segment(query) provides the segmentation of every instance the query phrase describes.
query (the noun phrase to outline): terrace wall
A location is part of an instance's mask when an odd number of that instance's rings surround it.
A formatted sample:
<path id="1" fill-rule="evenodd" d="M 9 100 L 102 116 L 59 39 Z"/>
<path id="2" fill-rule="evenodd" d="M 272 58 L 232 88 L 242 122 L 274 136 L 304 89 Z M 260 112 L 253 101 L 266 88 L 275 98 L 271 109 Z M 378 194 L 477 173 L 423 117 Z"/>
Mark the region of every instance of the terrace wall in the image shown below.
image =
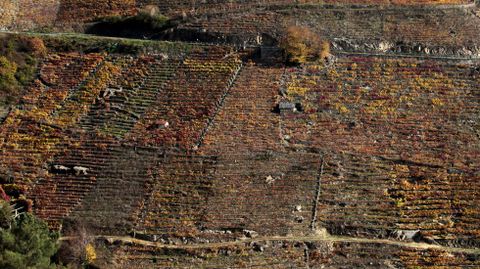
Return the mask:
<path id="1" fill-rule="evenodd" d="M 184 13 L 213 13 L 239 11 L 246 11 L 261 7 L 276 6 L 281 6 L 309 4 L 330 4 L 339 6 L 346 5 L 400 5 L 398 6 L 409 5 L 413 6 L 418 5 L 459 5 L 472 4 L 474 0 L 399 0 L 390 1 L 386 0 L 345 0 L 339 1 L 327 0 L 323 1 L 315 0 L 303 0 L 299 1 L 289 0 L 264 0 L 260 1 L 244 0 L 235 0 L 231 1 L 221 0 L 192 1 L 188 0 L 172 0 L 168 1 L 150 0 L 137 0 L 137 5 L 141 7 L 148 5 L 155 5 L 159 7 L 161 12 L 165 14 L 177 15 Z"/>
<path id="2" fill-rule="evenodd" d="M 330 41 L 334 50 L 346 52 L 393 53 L 478 58 L 480 54 L 479 46 L 480 34 L 480 19 L 474 15 L 471 8 L 451 8 L 439 9 L 426 7 L 402 8 L 389 6 L 382 9 L 371 7 L 339 7 L 307 5 L 301 6 L 277 6 L 268 10 L 241 12 L 231 14 L 219 13 L 206 16 L 200 16 L 179 26 L 179 31 L 197 31 L 217 38 L 212 38 L 211 42 L 225 42 L 230 37 L 243 40 L 244 44 L 257 46 L 259 44 L 268 45 L 269 39 L 278 39 L 285 27 L 292 25 L 301 25 L 309 27 Z M 268 39 L 262 40 L 262 36 L 268 36 Z"/>

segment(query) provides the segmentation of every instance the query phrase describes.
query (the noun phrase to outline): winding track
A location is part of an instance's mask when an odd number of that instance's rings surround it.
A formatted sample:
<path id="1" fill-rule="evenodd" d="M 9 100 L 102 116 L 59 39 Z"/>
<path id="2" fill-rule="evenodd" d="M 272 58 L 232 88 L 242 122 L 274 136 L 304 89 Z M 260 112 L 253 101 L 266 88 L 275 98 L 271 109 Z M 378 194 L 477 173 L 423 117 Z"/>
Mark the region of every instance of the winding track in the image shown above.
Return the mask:
<path id="1" fill-rule="evenodd" d="M 298 236 L 272 236 L 241 239 L 236 241 L 224 242 L 193 244 L 167 244 L 143 240 L 127 236 L 96 235 L 89 237 L 95 239 L 102 239 L 112 243 L 115 242 L 120 242 L 124 244 L 136 244 L 146 246 L 155 247 L 160 249 L 164 248 L 169 249 L 200 249 L 217 248 L 242 245 L 243 244 L 255 242 L 276 241 L 282 241 L 325 242 L 363 243 L 373 243 L 390 245 L 402 247 L 413 248 L 419 250 L 424 250 L 431 249 L 442 250 L 448 252 L 470 254 L 480 254 L 480 249 L 476 249 L 449 247 L 424 243 L 408 242 L 398 241 L 386 239 L 379 239 L 363 238 L 340 236 L 336 236 L 321 234 L 314 234 L 316 235 Z M 75 239 L 76 237 L 68 236 L 70 237 L 61 237 L 59 241 L 67 241 Z"/>

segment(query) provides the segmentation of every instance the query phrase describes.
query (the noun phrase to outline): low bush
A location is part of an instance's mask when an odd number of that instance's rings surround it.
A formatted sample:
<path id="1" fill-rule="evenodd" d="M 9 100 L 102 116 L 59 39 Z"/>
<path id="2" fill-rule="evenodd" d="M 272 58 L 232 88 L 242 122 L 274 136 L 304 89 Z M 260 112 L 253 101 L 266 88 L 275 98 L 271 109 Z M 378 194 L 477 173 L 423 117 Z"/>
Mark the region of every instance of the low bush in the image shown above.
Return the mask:
<path id="1" fill-rule="evenodd" d="M 161 28 L 165 26 L 169 20 L 168 17 L 164 16 L 160 14 L 153 14 L 146 12 L 141 12 L 137 15 L 129 18 L 127 19 L 133 23 L 142 23 L 148 26 L 153 29 Z"/>
<path id="2" fill-rule="evenodd" d="M 6 95 L 14 94 L 18 89 L 18 82 L 15 76 L 17 72 L 17 64 L 13 62 L 12 62 L 7 58 L 4 56 L 0 56 L 0 92 L 1 92 Z"/>
<path id="3" fill-rule="evenodd" d="M 45 56 L 48 53 L 42 39 L 35 37 L 24 37 L 11 35 L 4 38 L 0 39 L 0 63 L 0 104 L 5 104 L 7 105 L 15 103 L 22 94 L 22 89 L 33 81 L 38 65 L 38 59 Z"/>
<path id="4" fill-rule="evenodd" d="M 330 47 L 328 42 L 321 39 L 319 35 L 306 27 L 294 26 L 289 26 L 280 41 L 280 47 L 285 50 L 285 53 L 287 58 L 287 62 L 295 64 L 299 64 L 304 63 L 310 60 L 317 60 L 319 59 L 324 60 L 330 53 Z"/>

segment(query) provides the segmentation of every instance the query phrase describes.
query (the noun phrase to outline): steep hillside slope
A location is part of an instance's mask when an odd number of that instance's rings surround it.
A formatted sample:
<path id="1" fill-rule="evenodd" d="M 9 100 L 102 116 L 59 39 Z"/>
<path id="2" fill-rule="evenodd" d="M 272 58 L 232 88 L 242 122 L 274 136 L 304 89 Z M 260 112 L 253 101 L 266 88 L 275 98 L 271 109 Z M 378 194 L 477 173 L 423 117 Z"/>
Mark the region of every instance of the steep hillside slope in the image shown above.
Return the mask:
<path id="1" fill-rule="evenodd" d="M 469 1 L 327 1 L 322 3 L 283 1 L 88 1 L 64 0 L 56 1 L 8 1 L 0 4 L 0 27 L 13 30 L 82 31 L 105 16 L 130 16 L 151 4 L 176 21 L 154 35 L 159 41 L 60 33 L 13 35 L 19 40 L 34 40 L 33 44 L 45 44 L 40 53 L 30 55 L 29 49 L 5 40 L 5 51 L 26 51 L 35 68 L 0 120 L 0 184 L 7 192 L 33 200 L 33 213 L 48 222 L 50 228 L 64 233 L 62 241 L 88 240 L 99 250 L 95 266 L 107 268 L 480 268 L 480 117 L 480 31 L 478 9 Z M 332 45 L 326 57 L 297 64 L 287 63 L 278 42 L 288 26 L 306 27 Z M 0 77 L 16 78 L 10 65 L 1 63 Z"/>

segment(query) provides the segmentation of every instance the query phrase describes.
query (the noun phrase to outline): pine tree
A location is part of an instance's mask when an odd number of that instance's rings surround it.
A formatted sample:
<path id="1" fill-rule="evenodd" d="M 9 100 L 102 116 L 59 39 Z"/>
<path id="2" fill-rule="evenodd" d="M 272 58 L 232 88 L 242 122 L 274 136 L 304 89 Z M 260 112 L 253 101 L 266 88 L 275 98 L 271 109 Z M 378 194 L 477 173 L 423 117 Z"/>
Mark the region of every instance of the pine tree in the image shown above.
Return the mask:
<path id="1" fill-rule="evenodd" d="M 51 261 L 51 257 L 57 252 L 58 246 L 57 242 L 58 234 L 51 232 L 45 222 L 41 221 L 31 214 L 27 213 L 22 215 L 16 219 L 13 219 L 9 210 L 4 210 L 9 208 L 8 202 L 0 202 L 0 224 L 10 222 L 10 225 L 5 225 L 0 228 L 0 268 L 6 269 L 31 268 L 39 269 L 48 268 L 57 268 Z"/>

